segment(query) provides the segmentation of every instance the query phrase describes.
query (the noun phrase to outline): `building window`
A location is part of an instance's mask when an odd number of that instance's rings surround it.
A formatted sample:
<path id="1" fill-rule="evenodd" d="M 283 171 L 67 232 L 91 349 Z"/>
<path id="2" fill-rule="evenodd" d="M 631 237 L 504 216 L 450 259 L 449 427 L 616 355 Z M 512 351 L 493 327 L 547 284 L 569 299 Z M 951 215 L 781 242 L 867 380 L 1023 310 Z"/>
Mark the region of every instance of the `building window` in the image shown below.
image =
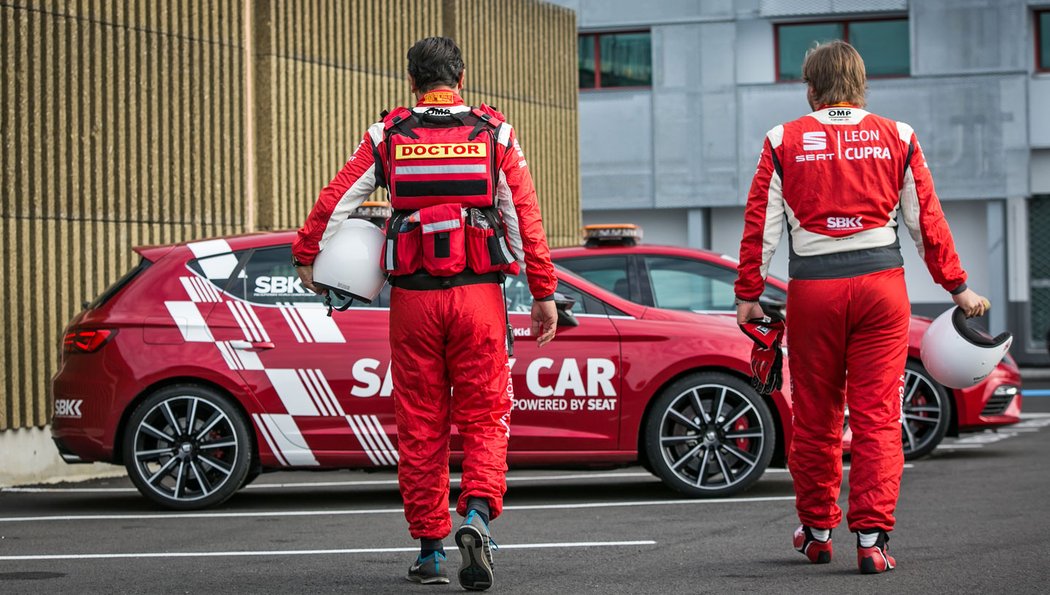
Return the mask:
<path id="1" fill-rule="evenodd" d="M 1050 70 L 1050 10 L 1035 12 L 1036 20 L 1036 41 L 1037 63 L 1037 70 L 1046 72 Z"/>
<path id="2" fill-rule="evenodd" d="M 650 87 L 652 82 L 651 40 L 650 31 L 640 32 L 581 34 L 578 39 L 579 71 L 579 89 L 621 88 L 628 87 Z"/>
<path id="3" fill-rule="evenodd" d="M 869 78 L 904 76 L 910 75 L 910 43 L 908 21 L 905 17 L 892 19 L 836 21 L 809 23 L 788 23 L 775 25 L 777 76 L 777 81 L 794 81 L 801 80 L 802 63 L 806 53 L 814 44 L 839 39 L 846 41 L 854 46 L 864 59 L 866 71 Z"/>

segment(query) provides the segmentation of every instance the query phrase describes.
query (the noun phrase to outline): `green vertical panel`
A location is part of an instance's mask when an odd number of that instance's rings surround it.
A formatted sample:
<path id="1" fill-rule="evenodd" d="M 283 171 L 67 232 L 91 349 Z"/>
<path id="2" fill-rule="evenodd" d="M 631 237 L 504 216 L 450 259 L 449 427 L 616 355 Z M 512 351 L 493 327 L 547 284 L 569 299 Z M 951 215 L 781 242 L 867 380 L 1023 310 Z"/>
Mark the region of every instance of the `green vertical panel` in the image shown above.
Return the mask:
<path id="1" fill-rule="evenodd" d="M 1038 67 L 1042 70 L 1050 70 L 1050 11 L 1043 11 L 1038 13 L 1038 58 L 1039 56 Z"/>
<path id="2" fill-rule="evenodd" d="M 816 24 L 793 24 L 777 26 L 778 38 L 778 80 L 801 80 L 801 69 L 803 60 L 807 51 L 812 48 L 815 44 L 843 38 L 844 32 L 842 23 L 820 23 Z"/>
<path id="3" fill-rule="evenodd" d="M 861 55 L 864 61 L 867 76 L 906 76 L 910 74 L 910 56 L 909 23 L 907 19 L 851 22 L 848 26 L 849 41 Z"/>

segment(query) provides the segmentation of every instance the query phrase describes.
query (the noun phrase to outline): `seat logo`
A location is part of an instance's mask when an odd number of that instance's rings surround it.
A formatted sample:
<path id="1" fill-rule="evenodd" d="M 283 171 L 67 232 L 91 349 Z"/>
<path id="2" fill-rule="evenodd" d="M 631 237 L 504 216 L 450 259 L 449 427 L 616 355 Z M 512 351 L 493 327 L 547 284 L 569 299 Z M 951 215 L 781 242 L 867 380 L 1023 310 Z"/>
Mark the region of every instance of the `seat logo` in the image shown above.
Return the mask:
<path id="1" fill-rule="evenodd" d="M 803 142 L 803 151 L 822 151 L 827 149 L 827 142 L 826 133 L 823 131 L 814 131 L 812 132 L 804 132 L 802 136 Z"/>

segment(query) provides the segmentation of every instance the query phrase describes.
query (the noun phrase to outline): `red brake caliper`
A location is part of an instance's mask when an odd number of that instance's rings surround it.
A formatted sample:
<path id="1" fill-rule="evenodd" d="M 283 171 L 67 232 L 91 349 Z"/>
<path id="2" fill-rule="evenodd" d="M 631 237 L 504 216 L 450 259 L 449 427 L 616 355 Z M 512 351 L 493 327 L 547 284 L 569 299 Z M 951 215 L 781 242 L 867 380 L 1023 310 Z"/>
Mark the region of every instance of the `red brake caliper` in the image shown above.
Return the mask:
<path id="1" fill-rule="evenodd" d="M 745 431 L 750 427 L 748 420 L 742 417 L 736 421 L 732 427 L 734 433 Z M 747 452 L 750 446 L 751 438 L 738 438 L 735 440 L 737 448 L 745 452 Z"/>

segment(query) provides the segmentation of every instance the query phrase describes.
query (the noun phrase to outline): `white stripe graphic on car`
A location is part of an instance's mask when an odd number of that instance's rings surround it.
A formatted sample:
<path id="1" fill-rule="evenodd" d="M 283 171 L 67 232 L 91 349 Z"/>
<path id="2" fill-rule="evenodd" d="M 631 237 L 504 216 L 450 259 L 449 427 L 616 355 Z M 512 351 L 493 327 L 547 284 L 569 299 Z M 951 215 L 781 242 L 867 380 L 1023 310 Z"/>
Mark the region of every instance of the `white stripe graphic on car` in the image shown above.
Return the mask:
<path id="1" fill-rule="evenodd" d="M 194 302 L 178 301 L 166 301 L 165 305 L 178 327 L 185 342 L 215 342 L 211 332 L 197 306 Z"/>
<path id="2" fill-rule="evenodd" d="M 235 351 L 230 347 L 229 342 L 219 341 L 216 344 L 223 358 L 226 362 L 230 369 L 235 370 L 243 369 Z"/>
<path id="3" fill-rule="evenodd" d="M 206 287 L 211 294 L 214 302 L 221 302 L 222 300 L 221 295 L 218 289 L 208 281 L 203 279 L 198 279 L 198 281 L 202 286 Z"/>
<path id="4" fill-rule="evenodd" d="M 347 415 L 346 419 L 351 429 L 361 445 L 365 453 L 375 466 L 380 466 L 384 465 L 375 456 L 371 442 L 366 436 L 364 432 L 359 429 L 355 420 L 356 416 Z"/>
<path id="5" fill-rule="evenodd" d="M 270 338 L 257 314 L 255 313 L 254 309 L 250 303 L 242 303 L 242 309 L 245 311 L 248 322 L 253 325 L 262 341 L 269 342 Z"/>
<path id="6" fill-rule="evenodd" d="M 279 308 L 282 314 L 285 318 L 299 342 L 314 342 L 305 323 L 301 318 L 298 311 L 292 303 L 279 304 Z"/>
<path id="7" fill-rule="evenodd" d="M 297 370 L 293 369 L 267 369 L 265 371 L 270 382 L 276 391 L 286 410 L 291 415 L 316 416 L 320 414 L 299 378 Z"/>
<path id="8" fill-rule="evenodd" d="M 257 340 L 246 324 L 237 306 L 237 302 L 229 301 L 227 305 L 237 323 L 241 329 L 246 341 L 257 341 Z"/>
<path id="9" fill-rule="evenodd" d="M 368 437 L 372 444 L 375 453 L 383 465 L 391 466 L 396 465 L 396 460 L 389 455 L 389 451 L 382 444 L 380 436 L 369 422 L 369 416 L 357 415 L 355 419 L 359 427 Z"/>
<path id="10" fill-rule="evenodd" d="M 334 319 L 327 315 L 327 308 L 318 303 L 304 303 L 293 305 L 293 309 L 304 326 L 308 331 L 312 341 L 322 343 L 346 343 L 345 339 Z"/>
<path id="11" fill-rule="evenodd" d="M 297 324 L 293 319 L 293 313 L 290 304 L 282 303 L 277 303 L 279 311 L 286 321 L 291 329 L 298 343 L 302 343 L 305 342 L 302 334 Z"/>
<path id="12" fill-rule="evenodd" d="M 303 385 L 306 392 L 318 410 L 321 416 L 330 416 L 335 414 L 330 410 L 328 404 L 321 396 L 308 375 L 306 370 L 297 368 L 296 372 L 300 381 Z"/>
<path id="13" fill-rule="evenodd" d="M 306 443 L 292 415 L 270 414 L 262 414 L 261 416 L 271 431 L 272 437 L 290 466 L 315 466 L 319 465 L 312 451 L 308 447 L 297 444 L 296 439 L 304 445 Z"/>
<path id="14" fill-rule="evenodd" d="M 180 277 L 180 280 L 183 286 L 190 298 L 192 302 L 199 302 L 204 301 L 200 295 L 194 283 L 192 277 Z"/>
<path id="15" fill-rule="evenodd" d="M 326 403 L 328 408 L 333 416 L 342 416 L 344 413 L 328 383 L 320 369 L 308 369 L 304 371 L 312 383 L 321 400 Z"/>
<path id="16" fill-rule="evenodd" d="M 385 452 L 395 465 L 399 459 L 397 450 L 393 446 L 388 436 L 379 421 L 377 415 L 366 416 L 366 421 L 371 423 L 374 428 L 376 435 L 380 437 L 385 446 Z"/>
<path id="17" fill-rule="evenodd" d="M 254 414 L 253 417 L 255 420 L 256 426 L 279 463 L 284 466 L 288 466 L 288 462 L 284 458 L 272 437 L 269 429 L 263 415 L 259 414 Z"/>

